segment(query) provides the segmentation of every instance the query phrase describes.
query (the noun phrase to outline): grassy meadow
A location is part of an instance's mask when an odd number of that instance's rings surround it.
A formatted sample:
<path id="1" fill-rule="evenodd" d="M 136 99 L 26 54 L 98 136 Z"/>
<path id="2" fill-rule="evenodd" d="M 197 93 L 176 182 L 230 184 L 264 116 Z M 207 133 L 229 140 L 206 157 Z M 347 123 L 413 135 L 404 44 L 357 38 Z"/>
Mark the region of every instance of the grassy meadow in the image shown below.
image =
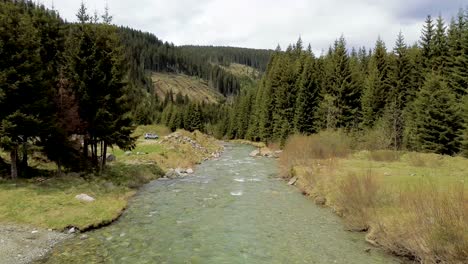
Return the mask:
<path id="1" fill-rule="evenodd" d="M 197 149 L 184 141 L 170 140 L 165 140 L 164 136 L 170 135 L 170 130 L 162 126 L 142 126 L 135 129 L 134 136 L 138 137 L 136 148 L 128 155 L 117 147 L 108 151 L 116 156 L 116 161 L 109 163 L 105 171 L 99 175 L 91 172 L 87 173 L 70 173 L 59 176 L 55 173 L 56 168 L 53 163 L 31 159 L 31 165 L 39 174 L 29 179 L 21 179 L 14 181 L 0 179 L 0 223 L 19 224 L 61 230 L 73 226 L 79 229 L 84 230 L 108 223 L 117 218 L 127 206 L 129 200 L 136 192 L 139 187 L 162 176 L 167 169 L 179 167 L 185 168 L 192 167 L 211 156 L 211 153 L 219 151 L 220 147 L 216 140 L 199 132 L 178 131 L 178 134 L 195 140 L 203 149 Z M 74 198 L 77 194 L 86 193 L 97 200 L 89 203 L 80 201 Z M 160 140 L 144 140 L 143 133 L 155 133 L 160 136 Z M 4 160 L 8 162 L 7 155 L 1 153 Z"/>
<path id="2" fill-rule="evenodd" d="M 305 193 L 333 208 L 336 213 L 342 216 L 350 230 L 367 231 L 366 239 L 371 243 L 383 247 L 396 254 L 426 263 L 463 263 L 468 257 L 468 159 L 427 153 L 400 152 L 388 150 L 378 150 L 370 151 L 362 150 L 356 141 L 338 132 L 326 132 L 311 136 L 293 136 L 286 145 L 280 161 L 283 177 L 298 177 L 296 185 Z"/>

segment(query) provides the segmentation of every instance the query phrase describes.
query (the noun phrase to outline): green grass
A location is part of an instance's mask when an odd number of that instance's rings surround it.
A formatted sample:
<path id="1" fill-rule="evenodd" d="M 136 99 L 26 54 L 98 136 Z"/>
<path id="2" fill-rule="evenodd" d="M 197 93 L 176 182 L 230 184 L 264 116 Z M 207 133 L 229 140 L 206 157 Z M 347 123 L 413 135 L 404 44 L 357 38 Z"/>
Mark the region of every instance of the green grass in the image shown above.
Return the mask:
<path id="1" fill-rule="evenodd" d="M 15 182 L 7 181 L 0 182 L 0 222 L 29 225 L 58 230 L 62 230 L 70 226 L 75 226 L 82 230 L 111 221 L 118 217 L 127 204 L 129 198 L 135 193 L 135 189 L 145 183 L 162 176 L 162 171 L 156 167 L 132 166 L 121 164 L 114 164 L 103 175 L 97 176 L 89 175 L 85 177 L 67 176 L 47 178 L 39 183 L 37 179 L 21 180 Z M 87 203 L 77 200 L 74 196 L 85 193 L 95 198 L 94 202 Z"/>
<path id="2" fill-rule="evenodd" d="M 53 163 L 36 164 L 47 168 L 47 170 L 35 170 L 41 177 L 35 177 L 13 181 L 0 179 L 0 223 L 22 224 L 59 230 L 73 225 L 81 230 L 107 223 L 117 218 L 126 207 L 129 199 L 136 191 L 138 187 L 162 176 L 167 169 L 180 167 L 185 168 L 192 167 L 220 149 L 216 139 L 197 132 L 178 131 L 183 135 L 196 140 L 206 151 L 199 150 L 186 143 L 173 140 L 165 140 L 164 137 L 171 132 L 164 126 L 140 126 L 135 131 L 134 136 L 138 137 L 137 143 L 132 155 L 126 155 L 124 151 L 117 148 L 109 149 L 109 153 L 116 155 L 117 161 L 109 163 L 105 171 L 100 176 L 90 175 L 79 176 L 75 174 L 62 176 L 55 176 Z M 76 200 L 74 196 L 84 193 L 96 198 L 95 202 L 87 203 Z M 141 136 L 145 133 L 156 133 L 162 137 L 158 140 L 146 140 Z M 136 155 L 137 151 L 146 154 Z"/>
<path id="3" fill-rule="evenodd" d="M 153 73 L 152 76 L 153 83 L 156 88 L 156 92 L 159 98 L 164 99 L 166 95 L 171 91 L 173 92 L 174 96 L 180 92 L 183 96 L 187 95 L 192 101 L 198 102 L 213 103 L 217 103 L 223 99 L 223 95 L 211 88 L 206 81 L 195 77 L 191 77 L 186 75 L 181 74 L 159 73 Z"/>

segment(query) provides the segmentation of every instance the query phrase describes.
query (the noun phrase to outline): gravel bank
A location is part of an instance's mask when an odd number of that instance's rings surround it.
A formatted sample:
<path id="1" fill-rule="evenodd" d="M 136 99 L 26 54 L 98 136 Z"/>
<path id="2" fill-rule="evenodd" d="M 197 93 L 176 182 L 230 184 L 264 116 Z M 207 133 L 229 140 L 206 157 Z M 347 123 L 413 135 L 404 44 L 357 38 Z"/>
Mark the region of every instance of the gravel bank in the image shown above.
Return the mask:
<path id="1" fill-rule="evenodd" d="M 51 250 L 54 245 L 61 241 L 70 237 L 70 235 L 43 229 L 38 229 L 25 226 L 4 225 L 0 225 L 0 264 L 21 264 L 30 263 L 43 257 Z"/>

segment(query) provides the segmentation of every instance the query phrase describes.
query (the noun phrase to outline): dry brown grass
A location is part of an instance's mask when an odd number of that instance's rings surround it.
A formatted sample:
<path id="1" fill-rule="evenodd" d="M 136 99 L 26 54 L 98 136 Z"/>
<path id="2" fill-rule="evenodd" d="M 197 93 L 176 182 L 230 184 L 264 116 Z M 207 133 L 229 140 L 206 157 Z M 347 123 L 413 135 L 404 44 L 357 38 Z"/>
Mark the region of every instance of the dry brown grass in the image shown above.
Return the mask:
<path id="1" fill-rule="evenodd" d="M 368 230 L 367 241 L 382 246 L 396 254 L 412 258 L 420 263 L 466 263 L 468 257 L 468 187 L 465 182 L 468 178 L 468 159 L 421 153 L 405 153 L 386 150 L 374 150 L 370 152 L 361 152 L 351 155 L 349 140 L 343 134 L 322 133 L 311 137 L 295 136 L 288 141 L 280 159 L 281 171 L 286 177 L 298 176 L 297 186 L 304 192 L 315 197 L 326 197 L 327 204 L 343 217 L 351 230 Z"/>
<path id="2" fill-rule="evenodd" d="M 283 154 L 281 156 L 279 161 L 282 175 L 285 176 L 289 173 L 291 168 L 295 166 L 309 166 L 311 159 L 318 160 L 326 160 L 330 161 L 339 157 L 346 157 L 350 152 L 350 141 L 342 132 L 322 132 L 322 133 L 310 136 L 296 135 L 289 138 L 283 150 Z"/>
<path id="3" fill-rule="evenodd" d="M 370 158 L 374 161 L 392 162 L 400 160 L 400 158 L 402 154 L 401 152 L 390 150 L 375 150 L 370 152 Z"/>

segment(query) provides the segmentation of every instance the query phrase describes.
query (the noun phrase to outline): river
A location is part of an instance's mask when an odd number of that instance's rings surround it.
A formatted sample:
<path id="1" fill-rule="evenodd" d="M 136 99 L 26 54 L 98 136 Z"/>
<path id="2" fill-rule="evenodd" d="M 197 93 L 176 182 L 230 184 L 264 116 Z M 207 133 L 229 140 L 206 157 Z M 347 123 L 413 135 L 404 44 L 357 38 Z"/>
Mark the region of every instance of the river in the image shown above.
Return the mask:
<path id="1" fill-rule="evenodd" d="M 309 199 L 277 177 L 277 165 L 274 159 L 248 157 L 249 152 L 254 148 L 244 145 L 228 144 L 225 152 L 219 160 L 207 161 L 198 167 L 194 176 L 188 178 L 172 180 L 157 180 L 143 187 L 131 202 L 129 208 L 119 220 L 110 226 L 88 233 L 86 239 L 81 239 L 79 235 L 57 247 L 49 257 L 40 263 L 211 263 L 215 264 L 228 263 L 357 263 L 399 263 L 398 260 L 375 249 L 367 253 L 366 249 L 371 247 L 365 243 L 362 234 L 345 231 L 340 219 L 328 209 L 318 207 Z"/>

